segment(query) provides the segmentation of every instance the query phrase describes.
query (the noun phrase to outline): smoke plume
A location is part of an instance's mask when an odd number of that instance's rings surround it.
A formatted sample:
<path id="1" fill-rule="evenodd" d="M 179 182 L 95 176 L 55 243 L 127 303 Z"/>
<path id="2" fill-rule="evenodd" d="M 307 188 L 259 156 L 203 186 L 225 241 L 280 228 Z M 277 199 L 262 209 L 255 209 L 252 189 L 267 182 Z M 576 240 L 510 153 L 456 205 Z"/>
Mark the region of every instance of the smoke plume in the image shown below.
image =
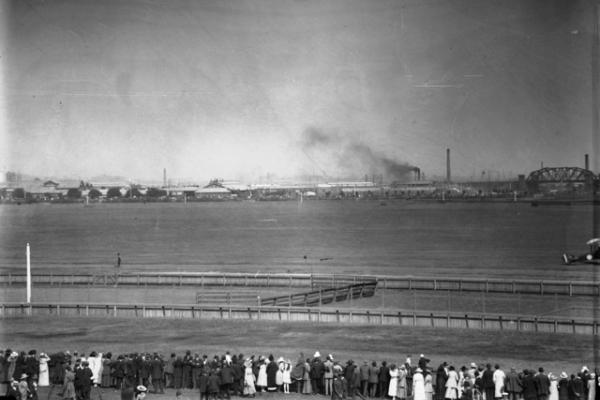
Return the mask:
<path id="1" fill-rule="evenodd" d="M 407 163 L 397 161 L 373 149 L 367 144 L 355 140 L 350 137 L 326 132 L 321 129 L 312 126 L 304 130 L 301 141 L 302 150 L 309 160 L 314 164 L 316 159 L 330 161 L 325 163 L 330 164 L 335 171 L 323 171 L 325 168 L 320 167 L 324 173 L 330 176 L 339 175 L 346 177 L 361 178 L 366 174 L 371 175 L 383 175 L 386 180 L 390 182 L 410 179 L 412 173 L 420 169 Z"/>

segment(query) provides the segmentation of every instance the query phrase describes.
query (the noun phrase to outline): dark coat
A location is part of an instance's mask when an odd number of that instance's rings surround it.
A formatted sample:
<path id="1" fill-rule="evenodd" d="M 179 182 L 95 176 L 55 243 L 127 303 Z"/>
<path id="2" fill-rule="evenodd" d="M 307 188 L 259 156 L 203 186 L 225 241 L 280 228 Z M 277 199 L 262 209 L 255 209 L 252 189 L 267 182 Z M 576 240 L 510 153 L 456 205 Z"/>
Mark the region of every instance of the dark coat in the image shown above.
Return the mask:
<path id="1" fill-rule="evenodd" d="M 559 400 L 568 400 L 569 398 L 569 382 L 567 378 L 563 378 L 559 380 L 558 384 L 558 388 Z"/>
<path id="2" fill-rule="evenodd" d="M 158 379 L 163 379 L 164 365 L 163 361 L 157 358 L 155 358 L 155 359 L 151 361 L 151 376 L 153 380 Z"/>
<path id="3" fill-rule="evenodd" d="M 92 379 L 93 373 L 89 367 L 82 368 L 76 369 L 75 374 L 75 379 L 74 384 L 76 388 L 84 389 L 91 388 L 92 384 Z"/>
<path id="4" fill-rule="evenodd" d="M 207 383 L 209 393 L 218 393 L 220 388 L 221 382 L 220 378 L 217 374 L 213 374 L 208 377 L 208 385 Z"/>
<path id="5" fill-rule="evenodd" d="M 493 378 L 493 371 L 490 369 L 485 369 L 482 375 L 482 381 L 483 389 L 488 389 L 495 388 L 495 386 Z"/>
<path id="6" fill-rule="evenodd" d="M 382 365 L 379 371 L 379 381 L 383 383 L 385 383 L 389 382 L 390 378 L 389 373 L 389 368 L 386 364 L 385 366 Z"/>
<path id="7" fill-rule="evenodd" d="M 543 395 L 549 395 L 550 381 L 548 377 L 548 376 L 543 373 L 540 373 L 535 376 L 534 380 L 535 380 L 537 392 L 538 396 Z"/>
<path id="8" fill-rule="evenodd" d="M 522 391 L 522 384 L 519 375 L 515 372 L 510 371 L 507 375 L 505 383 L 505 388 L 507 392 L 517 393 L 521 393 Z"/>
<path id="9" fill-rule="evenodd" d="M 221 370 L 221 379 L 223 384 L 229 384 L 233 383 L 234 379 L 234 374 L 233 370 L 230 365 L 225 364 Z"/>
<path id="10" fill-rule="evenodd" d="M 443 398 L 446 390 L 445 386 L 447 381 L 448 377 L 447 373 L 443 364 L 438 367 L 438 368 L 436 372 L 436 394 L 437 394 L 439 398 Z"/>
<path id="11" fill-rule="evenodd" d="M 209 375 L 203 374 L 199 377 L 198 384 L 198 385 L 200 393 L 206 393 L 208 389 L 208 376 Z"/>
<path id="12" fill-rule="evenodd" d="M 322 362 L 320 358 L 315 358 L 312 363 L 310 373 L 312 379 L 319 379 L 323 378 L 325 370 L 324 364 L 323 361 Z"/>
<path id="13" fill-rule="evenodd" d="M 529 374 L 526 374 L 522 379 L 523 396 L 525 400 L 533 400 L 537 399 L 537 388 L 533 376 Z"/>
<path id="14" fill-rule="evenodd" d="M 276 387 L 277 386 L 276 381 L 277 372 L 279 368 L 278 369 L 278 364 L 273 361 L 270 361 L 267 365 L 266 369 L 267 377 L 267 387 L 272 388 Z"/>

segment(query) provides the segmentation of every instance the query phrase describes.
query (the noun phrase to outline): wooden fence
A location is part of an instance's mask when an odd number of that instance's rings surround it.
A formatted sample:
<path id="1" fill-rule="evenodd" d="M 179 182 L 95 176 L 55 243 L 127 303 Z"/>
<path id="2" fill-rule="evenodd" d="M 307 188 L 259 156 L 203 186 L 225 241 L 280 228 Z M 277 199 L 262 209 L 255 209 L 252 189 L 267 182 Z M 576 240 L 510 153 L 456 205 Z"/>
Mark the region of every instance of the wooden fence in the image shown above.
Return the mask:
<path id="1" fill-rule="evenodd" d="M 593 335 L 598 335 L 598 323 L 590 319 L 563 319 L 500 315 L 466 314 L 399 310 L 378 312 L 364 309 L 343 309 L 325 308 L 236 306 L 184 305 L 157 305 L 107 304 L 35 303 L 29 304 L 7 303 L 0 305 L 0 317 L 5 318 L 29 316 L 82 317 L 113 318 L 158 318 L 191 319 L 254 320 L 345 324 L 391 325 L 396 326 L 473 329 L 482 330 L 536 332 Z"/>
<path id="2" fill-rule="evenodd" d="M 320 289 L 308 292 L 285 295 L 261 299 L 260 304 L 264 306 L 321 306 L 325 304 L 352 299 L 356 299 L 364 297 L 372 297 L 375 293 L 377 281 L 355 284 L 342 287 L 336 287 L 324 289 Z"/>
<path id="3" fill-rule="evenodd" d="M 257 293 L 240 291 L 219 291 L 212 290 L 205 292 L 196 292 L 196 304 L 224 304 L 228 305 L 232 304 L 261 305 L 261 298 Z"/>
<path id="4" fill-rule="evenodd" d="M 378 289 L 399 290 L 419 290 L 498 293 L 579 296 L 600 296 L 600 282 L 578 281 L 522 280 L 432 277 L 353 275 L 329 274 L 272 274 L 268 273 L 258 274 L 234 273 L 149 273 L 97 274 L 36 274 L 32 276 L 32 285 L 55 286 L 147 286 L 246 287 L 329 288 L 376 281 Z M 25 274 L 0 274 L 0 285 L 25 285 L 26 279 Z"/>

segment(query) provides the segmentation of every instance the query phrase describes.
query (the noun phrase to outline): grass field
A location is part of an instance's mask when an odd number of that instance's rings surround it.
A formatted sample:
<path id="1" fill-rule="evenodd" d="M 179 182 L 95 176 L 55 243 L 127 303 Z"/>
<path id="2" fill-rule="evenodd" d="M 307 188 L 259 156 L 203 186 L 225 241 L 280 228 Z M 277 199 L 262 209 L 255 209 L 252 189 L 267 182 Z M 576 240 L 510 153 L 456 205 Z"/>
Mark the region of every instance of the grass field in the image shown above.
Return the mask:
<path id="1" fill-rule="evenodd" d="M 416 359 L 422 353 L 427 355 L 435 367 L 445 360 L 458 367 L 473 362 L 499 362 L 503 367 L 529 368 L 542 366 L 551 371 L 577 371 L 584 365 L 593 366 L 594 337 L 557 334 L 526 334 L 515 332 L 478 331 L 454 329 L 439 329 L 299 323 L 265 323 L 260 321 L 184 320 L 121 319 L 28 317 L 3 319 L 0 328 L 0 339 L 3 345 L 25 350 L 32 348 L 49 352 L 69 350 L 83 352 L 98 351 L 118 353 L 126 352 L 157 351 L 167 355 L 173 352 L 183 355 L 187 349 L 211 356 L 225 352 L 281 356 L 295 360 L 302 351 L 307 357 L 318 350 L 323 354 L 333 354 L 337 360 L 351 359 L 361 362 L 365 360 L 396 362 L 403 361 L 409 353 Z"/>
<path id="2" fill-rule="evenodd" d="M 113 271 L 116 252 L 123 256 L 123 272 L 148 271 L 311 272 L 522 279 L 598 280 L 598 269 L 592 266 L 563 266 L 560 261 L 562 251 L 584 251 L 590 233 L 591 209 L 585 207 L 533 208 L 525 204 L 416 204 L 392 201 L 385 207 L 369 202 L 307 202 L 301 207 L 291 203 L 240 203 L 219 204 L 99 205 L 91 208 L 43 205 L 0 207 L 0 222 L 11 229 L 0 229 L 0 270 L 23 271 L 25 242 L 31 242 L 33 270 L 100 273 Z M 573 335 L 393 327 L 378 327 L 297 323 L 268 323 L 255 321 L 79 319 L 33 317 L 0 320 L 1 344 L 20 349 L 132 352 L 139 351 L 183 352 L 188 349 L 209 354 L 222 354 L 227 350 L 246 354 L 271 353 L 293 359 L 300 353 L 333 353 L 339 359 L 402 361 L 408 355 L 427 354 L 435 366 L 445 360 L 457 365 L 490 361 L 519 368 L 544 366 L 547 370 L 575 372 L 583 364 L 594 365 L 594 337 Z M 586 317 L 599 307 L 590 300 L 550 296 L 516 296 L 403 292 L 335 305 L 341 307 L 390 308 Z M 149 303 L 194 303 L 195 289 L 65 288 L 59 289 L 34 288 L 34 301 Z M 23 291 L 0 288 L 2 301 L 24 301 Z"/>

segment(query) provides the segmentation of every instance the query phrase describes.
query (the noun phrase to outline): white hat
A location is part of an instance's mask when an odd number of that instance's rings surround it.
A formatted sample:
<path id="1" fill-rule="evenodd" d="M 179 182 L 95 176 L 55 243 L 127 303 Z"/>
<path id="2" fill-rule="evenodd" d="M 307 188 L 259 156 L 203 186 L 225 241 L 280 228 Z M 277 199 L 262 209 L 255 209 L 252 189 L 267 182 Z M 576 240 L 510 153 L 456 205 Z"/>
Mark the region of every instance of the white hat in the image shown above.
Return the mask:
<path id="1" fill-rule="evenodd" d="M 477 368 L 477 364 L 473 362 L 470 364 L 471 368 Z"/>
<path id="2" fill-rule="evenodd" d="M 316 351 L 314 355 L 315 359 L 316 358 L 321 356 L 319 352 L 320 351 Z"/>
<path id="3" fill-rule="evenodd" d="M 147 390 L 148 389 L 144 386 L 142 385 L 137 386 L 137 391 L 142 392 L 146 392 Z"/>
<path id="4" fill-rule="evenodd" d="M 335 360 L 334 359 L 332 355 L 333 354 L 329 354 L 328 356 L 331 361 Z"/>

